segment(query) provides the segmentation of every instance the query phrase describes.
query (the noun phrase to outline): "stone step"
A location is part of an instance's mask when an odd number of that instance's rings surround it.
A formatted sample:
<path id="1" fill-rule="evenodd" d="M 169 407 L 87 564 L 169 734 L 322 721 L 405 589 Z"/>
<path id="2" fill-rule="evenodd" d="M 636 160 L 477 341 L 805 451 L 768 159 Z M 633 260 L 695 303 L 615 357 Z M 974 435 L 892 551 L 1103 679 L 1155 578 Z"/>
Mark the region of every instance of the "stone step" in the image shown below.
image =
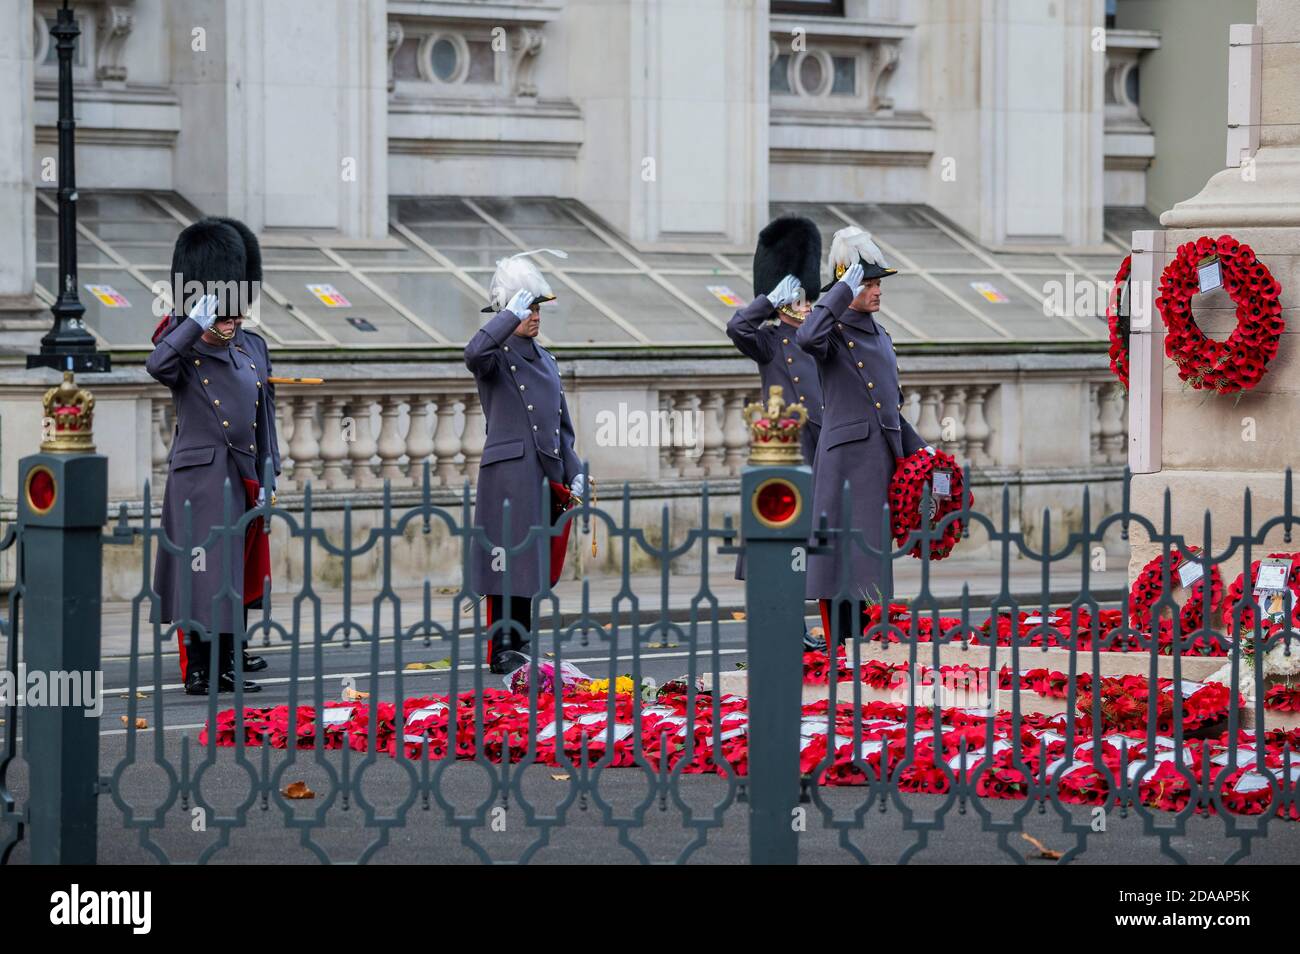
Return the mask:
<path id="1" fill-rule="evenodd" d="M 993 704 L 998 711 L 1011 711 L 1014 695 L 1018 695 L 1021 714 L 1039 713 L 1053 715 L 1065 712 L 1068 699 L 1043 696 L 1028 690 L 997 689 Z M 900 704 L 909 702 L 906 685 L 888 689 L 862 685 L 860 698 L 863 704 L 878 701 Z M 723 693 L 747 696 L 747 672 L 743 670 L 722 672 L 717 682 Z M 1264 710 L 1264 731 L 1279 729 L 1292 730 L 1300 727 L 1300 714 Z M 973 688 L 966 697 L 959 691 L 956 697 L 948 701 L 940 700 L 943 707 L 979 708 L 985 704 Z M 802 704 L 806 705 L 829 699 L 830 686 L 805 684 L 802 689 Z M 836 699 L 840 703 L 851 703 L 854 698 L 854 684 L 843 680 L 837 687 Z M 1251 730 L 1255 729 L 1254 706 L 1244 706 L 1240 711 L 1240 729 Z M 921 687 L 918 691 L 918 702 L 927 709 L 933 705 L 933 697 L 926 693 L 935 691 L 935 687 Z M 715 683 L 711 673 L 705 673 L 702 678 L 705 689 L 712 690 Z M 1185 662 L 1216 661 L 1216 669 L 1223 662 L 1202 656 Z M 1204 681 L 1184 671 L 1183 678 L 1195 681 Z M 1112 654 L 1148 658 L 1144 653 Z M 905 651 L 902 659 L 890 658 L 889 662 L 907 661 Z M 958 661 L 976 665 L 974 660 L 967 658 Z M 1039 668 L 1035 665 L 1026 664 L 1020 668 Z M 1046 668 L 1065 670 L 1052 664 Z M 1145 669 L 1135 674 L 1147 675 Z M 1111 676 L 1121 673 L 1104 673 Z M 945 661 L 945 665 L 957 663 Z"/>

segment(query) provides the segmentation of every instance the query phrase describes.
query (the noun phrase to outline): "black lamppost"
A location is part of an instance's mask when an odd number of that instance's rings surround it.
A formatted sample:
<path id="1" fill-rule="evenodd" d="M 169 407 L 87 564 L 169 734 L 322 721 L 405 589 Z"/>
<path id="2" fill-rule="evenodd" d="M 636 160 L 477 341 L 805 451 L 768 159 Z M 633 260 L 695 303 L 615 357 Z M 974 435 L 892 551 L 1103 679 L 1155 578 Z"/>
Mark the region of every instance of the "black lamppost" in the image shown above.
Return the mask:
<path id="1" fill-rule="evenodd" d="M 44 367 L 86 372 L 105 372 L 111 369 L 111 355 L 97 351 L 95 339 L 83 324 L 84 307 L 78 298 L 76 225 L 75 140 L 72 58 L 81 32 L 68 2 L 64 0 L 51 33 L 55 38 L 59 64 L 58 174 L 59 276 L 58 297 L 52 309 L 54 320 L 52 328 L 41 340 L 40 354 L 27 355 L 27 368 Z"/>

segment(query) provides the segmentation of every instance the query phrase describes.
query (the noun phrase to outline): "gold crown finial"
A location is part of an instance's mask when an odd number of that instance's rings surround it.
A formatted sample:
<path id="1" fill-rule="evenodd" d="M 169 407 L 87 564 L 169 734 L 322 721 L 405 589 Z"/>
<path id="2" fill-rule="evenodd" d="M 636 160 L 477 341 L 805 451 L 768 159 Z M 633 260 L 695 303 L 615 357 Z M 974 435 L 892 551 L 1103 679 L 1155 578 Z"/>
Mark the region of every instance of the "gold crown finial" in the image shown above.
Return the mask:
<path id="1" fill-rule="evenodd" d="M 93 412 L 95 400 L 91 392 L 77 386 L 72 371 L 65 370 L 60 384 L 50 389 L 44 394 L 41 450 L 45 452 L 62 453 L 93 453 Z"/>
<path id="2" fill-rule="evenodd" d="M 751 439 L 750 463 L 756 465 L 799 465 L 802 461 L 800 433 L 808 418 L 807 408 L 800 403 L 784 404 L 782 387 L 774 385 L 769 388 L 768 403 L 752 402 L 744 408 L 744 417 L 750 429 Z"/>

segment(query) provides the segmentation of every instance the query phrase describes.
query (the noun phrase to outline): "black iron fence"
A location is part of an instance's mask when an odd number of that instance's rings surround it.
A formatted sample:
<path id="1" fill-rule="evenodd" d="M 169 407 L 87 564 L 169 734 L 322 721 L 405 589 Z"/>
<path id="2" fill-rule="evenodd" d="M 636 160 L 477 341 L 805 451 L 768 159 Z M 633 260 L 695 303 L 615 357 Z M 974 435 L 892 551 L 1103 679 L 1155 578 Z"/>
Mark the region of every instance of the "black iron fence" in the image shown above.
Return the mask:
<path id="1" fill-rule="evenodd" d="M 1243 530 L 1217 551 L 1208 514 L 1202 541 L 1188 541 L 1128 507 L 1095 521 L 1084 498 L 1081 529 L 1055 540 L 1048 519 L 1039 542 L 1012 529 L 1007 491 L 993 516 L 962 505 L 920 525 L 902 545 L 814 524 L 807 468 L 749 467 L 742 480 L 740 527 L 715 526 L 706 491 L 699 525 L 674 542 L 634 527 L 628 493 L 601 507 L 577 506 L 503 555 L 508 591 L 511 559 L 530 549 L 543 562 L 567 525 L 578 544 L 599 523 L 624 568 L 620 587 L 606 606 L 594 606 L 587 586 L 575 602 L 548 586 L 532 594 L 529 664 L 506 678 L 485 668 L 486 644 L 507 626 L 466 583 L 440 604 L 427 584 L 420 600 L 402 599 L 391 583 L 394 544 L 437 527 L 457 541 L 465 581 L 474 548 L 492 545 L 473 523 L 468 490 L 457 508 L 434 505 L 426 468 L 422 503 L 396 513 L 386 495 L 379 524 L 354 535 L 346 508 L 340 540 L 314 525 L 310 487 L 300 514 L 266 503 L 198 540 L 168 540 L 149 514 L 133 529 L 122 514 L 109 536 L 88 513 L 103 513 L 103 473 L 69 458 L 78 493 L 39 513 L 26 498 L 0 546 L 18 550 L 4 627 L 6 672 L 30 677 L 4 698 L 0 759 L 0 859 L 7 861 L 444 860 L 516 861 L 585 860 L 912 861 L 961 828 L 967 849 L 1021 862 L 1037 854 L 1067 862 L 1138 840 L 1172 861 L 1206 860 L 1197 839 L 1218 845 L 1207 860 L 1238 861 L 1273 839 L 1292 845 L 1298 808 L 1293 749 L 1300 737 L 1290 679 L 1300 560 L 1260 553 L 1267 540 L 1289 541 L 1293 522 L 1289 473 L 1283 513 L 1254 526 L 1247 499 Z M 152 623 L 154 554 L 162 546 L 185 558 L 202 548 L 223 567 L 257 520 L 296 552 L 302 583 L 273 589 L 235 634 L 274 654 L 273 676 L 258 695 L 243 691 L 242 654 L 234 693 L 184 696 L 176 670 L 177 629 L 196 632 L 211 647 L 184 594 L 179 620 Z M 851 551 L 909 561 L 915 544 L 924 567 L 919 595 L 896 601 L 889 573 L 877 598 L 863 602 L 847 571 L 826 622 L 832 636 L 848 614 L 848 643 L 806 653 L 802 644 L 807 556 Z M 945 531 L 980 526 L 1000 555 L 1001 591 L 988 600 L 940 601 L 930 589 Z M 99 571 L 102 545 L 141 541 L 141 588 L 132 603 L 129 652 L 100 664 Z M 1099 543 L 1138 526 L 1162 551 L 1124 606 L 1093 600 L 1090 571 Z M 746 618 L 726 619 L 709 584 L 710 568 L 745 549 Z M 72 688 L 81 669 L 104 676 L 99 708 L 31 693 L 32 673 Z M 1010 574 L 1016 560 L 1040 567 L 1044 599 L 1025 610 L 1014 600 Z M 321 557 L 341 565 L 343 604 L 328 609 L 311 572 Z M 1080 571 L 1079 594 L 1064 607 L 1047 604 L 1054 568 Z M 654 595 L 633 593 L 627 569 L 647 556 L 662 574 Z M 379 589 L 357 595 L 351 567 L 361 557 L 379 561 Z M 1234 587 L 1220 568 L 1261 560 L 1246 585 Z M 220 598 L 243 620 L 240 590 L 228 579 Z M 72 472 L 53 466 L 56 500 Z M 682 585 L 692 594 L 683 610 L 668 597 Z M 23 478 L 48 455 L 24 461 Z"/>

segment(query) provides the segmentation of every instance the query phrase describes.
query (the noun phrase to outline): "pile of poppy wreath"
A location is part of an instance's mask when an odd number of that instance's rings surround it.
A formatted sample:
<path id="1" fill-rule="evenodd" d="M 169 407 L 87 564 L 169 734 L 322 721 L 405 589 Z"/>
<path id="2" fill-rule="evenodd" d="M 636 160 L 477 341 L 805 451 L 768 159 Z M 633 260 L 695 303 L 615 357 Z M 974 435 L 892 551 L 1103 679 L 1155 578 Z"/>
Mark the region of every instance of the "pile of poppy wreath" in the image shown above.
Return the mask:
<path id="1" fill-rule="evenodd" d="M 1102 677 L 1100 706 L 1103 728 L 1109 731 L 1145 731 L 1150 715 L 1151 695 L 1148 678 L 1138 675 Z M 1222 684 L 1184 681 L 1180 687 L 1183 695 L 1183 731 L 1189 734 L 1214 726 L 1227 718 L 1231 691 Z M 991 681 L 990 668 L 963 664 L 938 667 L 921 666 L 918 688 L 941 687 L 947 693 L 973 692 L 980 699 L 988 698 Z M 1043 667 L 1022 669 L 1017 677 L 1007 665 L 1000 668 L 997 683 L 1000 690 L 1020 689 L 1046 698 L 1069 699 L 1069 677 L 1063 673 Z M 890 690 L 906 686 L 910 663 L 871 660 L 861 665 L 860 678 L 864 684 L 878 690 Z M 1174 679 L 1159 678 L 1156 685 L 1156 730 L 1164 734 L 1174 731 Z M 1084 672 L 1075 677 L 1075 706 L 1085 729 L 1092 723 L 1092 675 Z M 825 652 L 805 652 L 805 684 L 825 684 L 829 664 Z M 840 683 L 851 681 L 853 675 L 841 646 L 838 669 Z"/>
<path id="2" fill-rule="evenodd" d="M 1131 269 L 1131 256 L 1125 256 L 1116 274 L 1108 300 L 1106 312 L 1109 338 L 1109 346 L 1108 353 L 1112 372 L 1127 391 L 1129 385 L 1129 330 L 1127 318 L 1121 319 L 1118 313 L 1119 299 L 1124 282 L 1128 279 Z"/>
<path id="3" fill-rule="evenodd" d="M 944 794 L 963 773 L 978 796 L 1000 799 L 1028 798 L 1029 781 L 1022 767 L 1066 803 L 1101 805 L 1119 800 L 1110 794 L 1122 778 L 1137 782 L 1137 798 L 1148 807 L 1181 811 L 1193 796 L 1192 784 L 1177 769 L 1180 754 L 1184 772 L 1197 780 L 1197 812 L 1215 812 L 1208 795 L 1223 784 L 1222 805 L 1231 813 L 1258 814 L 1268 811 L 1273 796 L 1268 778 L 1255 769 L 1258 754 L 1280 783 L 1285 749 L 1300 746 L 1300 730 L 1274 730 L 1259 738 L 1248 732 L 1237 733 L 1234 768 L 1227 734 L 1183 744 L 1181 752 L 1166 734 L 1119 728 L 1097 739 L 1078 731 L 1068 740 L 1066 715 L 996 713 L 991 723 L 982 710 L 943 709 L 936 724 L 933 710 L 873 701 L 860 708 L 856 747 L 853 705 L 838 704 L 831 719 L 827 700 L 802 706 L 800 770 L 821 785 L 856 785 L 888 776 L 900 792 Z M 554 696 L 539 695 L 536 733 L 531 733 L 527 698 L 498 689 L 482 692 L 483 724 L 472 693 L 462 694 L 453 711 L 446 695 L 408 699 L 400 706 L 376 702 L 327 704 L 319 727 L 312 707 L 245 709 L 241 723 L 233 709 L 218 714 L 214 742 L 231 747 L 242 730 L 244 745 L 372 751 L 411 758 L 508 760 L 555 766 L 585 765 L 670 767 L 687 774 L 747 774 L 747 700 L 740 696 L 696 694 L 694 720 L 688 715 L 686 690 L 666 687 L 652 704 L 633 694 L 570 693 L 560 700 L 564 723 L 557 740 Z M 208 745 L 207 728 L 199 741 Z M 1300 818 L 1293 807 L 1286 817 Z M 1291 786 L 1300 774 L 1293 768 Z"/>
<path id="4" fill-rule="evenodd" d="M 1095 616 L 1086 609 L 1061 608 L 1043 616 L 1038 612 L 1020 611 L 1014 618 L 1006 612 L 986 619 L 968 639 L 973 645 L 984 646 L 994 643 L 1000 646 L 1010 646 L 1015 639 L 1023 647 L 1072 647 L 1089 652 L 1093 646 L 1091 628 L 1095 619 L 1101 651 L 1148 652 L 1153 640 L 1159 654 L 1172 655 L 1174 647 L 1174 634 L 1171 620 L 1163 620 L 1155 633 L 1130 632 L 1126 637 L 1122 632 L 1123 612 L 1119 610 L 1099 609 Z M 869 633 L 868 640 L 899 644 L 910 638 L 912 622 L 907 604 L 890 603 L 888 609 L 888 623 L 902 631 L 902 635 L 893 631 Z M 921 614 L 916 618 L 917 642 L 927 643 L 934 640 L 936 627 L 941 635 L 959 630 L 963 622 L 957 617 L 939 616 L 937 627 L 931 614 Z M 1213 637 L 1199 636 L 1188 644 L 1184 630 L 1185 655 L 1228 656 L 1230 644 Z M 868 607 L 863 621 L 865 630 L 880 623 L 882 612 L 878 603 Z M 1071 638 L 1072 623 L 1076 634 Z"/>
<path id="5" fill-rule="evenodd" d="M 921 506 L 925 484 L 932 480 L 932 473 L 936 468 L 949 470 L 951 476 L 950 496 L 931 498 L 936 510 L 931 525 L 937 525 L 942 518 L 961 509 L 964 494 L 968 500 L 968 505 L 973 506 L 974 496 L 964 489 L 964 476 L 954 457 L 937 448 L 933 455 L 924 448 L 898 461 L 888 491 L 892 537 L 900 547 L 912 532 L 922 526 Z M 958 519 L 947 525 L 940 536 L 930 541 L 930 559 L 939 561 L 950 554 L 961 536 L 963 523 Z M 921 558 L 921 544 L 917 541 L 909 552 L 915 558 Z"/>
<path id="6" fill-rule="evenodd" d="M 1281 316 L 1280 285 L 1248 245 L 1242 244 L 1228 234 L 1216 239 L 1204 236 L 1180 246 L 1161 276 L 1160 295 L 1155 302 L 1166 328 L 1165 351 L 1178 367 L 1179 378 L 1196 388 L 1227 394 L 1252 389 L 1263 377 L 1271 360 L 1276 356 L 1285 323 Z M 1191 298 L 1199 291 L 1198 264 L 1209 255 L 1217 255 L 1221 266 L 1223 288 L 1236 306 L 1236 326 L 1225 342 L 1209 339 L 1197 325 L 1191 307 Z"/>

